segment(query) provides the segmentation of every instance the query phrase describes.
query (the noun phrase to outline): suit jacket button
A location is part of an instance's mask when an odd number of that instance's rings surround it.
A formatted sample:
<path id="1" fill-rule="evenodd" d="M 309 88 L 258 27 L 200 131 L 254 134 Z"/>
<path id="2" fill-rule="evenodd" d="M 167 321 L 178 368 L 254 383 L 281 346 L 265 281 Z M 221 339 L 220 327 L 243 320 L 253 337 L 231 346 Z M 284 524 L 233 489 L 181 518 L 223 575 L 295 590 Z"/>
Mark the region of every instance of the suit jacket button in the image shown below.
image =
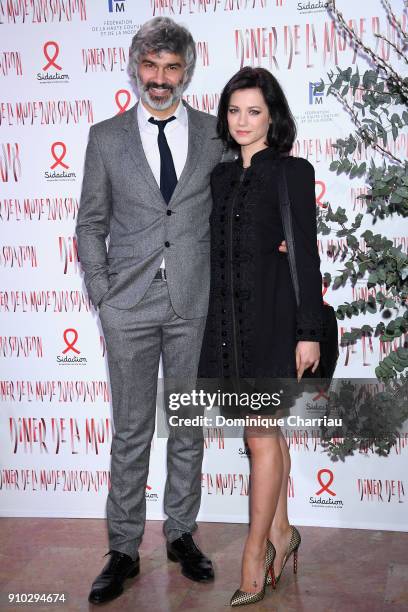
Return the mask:
<path id="1" fill-rule="evenodd" d="M 165 247 L 170 247 L 170 243 L 171 242 L 167 241 L 163 244 L 165 244 Z"/>
<path id="2" fill-rule="evenodd" d="M 167 215 L 170 216 L 171 216 L 172 212 L 171 210 L 167 210 Z"/>

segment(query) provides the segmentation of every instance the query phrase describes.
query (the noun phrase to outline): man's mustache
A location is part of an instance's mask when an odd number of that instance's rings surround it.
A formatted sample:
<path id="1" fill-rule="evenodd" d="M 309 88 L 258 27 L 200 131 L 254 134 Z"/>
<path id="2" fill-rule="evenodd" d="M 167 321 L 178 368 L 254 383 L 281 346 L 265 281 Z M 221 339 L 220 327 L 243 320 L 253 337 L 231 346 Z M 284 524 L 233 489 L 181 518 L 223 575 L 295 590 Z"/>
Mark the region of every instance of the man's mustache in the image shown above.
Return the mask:
<path id="1" fill-rule="evenodd" d="M 145 90 L 147 91 L 152 88 L 173 91 L 173 87 L 171 85 L 163 84 L 159 84 L 155 82 L 150 82 L 145 85 Z"/>

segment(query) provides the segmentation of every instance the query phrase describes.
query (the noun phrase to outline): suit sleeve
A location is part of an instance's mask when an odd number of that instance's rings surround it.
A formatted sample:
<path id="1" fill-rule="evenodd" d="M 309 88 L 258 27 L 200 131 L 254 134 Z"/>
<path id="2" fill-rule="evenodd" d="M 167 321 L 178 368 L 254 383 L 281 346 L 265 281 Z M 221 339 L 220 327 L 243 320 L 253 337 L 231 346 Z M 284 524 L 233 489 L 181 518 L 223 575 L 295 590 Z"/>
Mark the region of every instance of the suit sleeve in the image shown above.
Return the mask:
<path id="1" fill-rule="evenodd" d="M 293 158 L 287 166 L 288 187 L 291 204 L 296 266 L 298 274 L 300 301 L 297 311 L 296 340 L 321 341 L 325 338 L 323 319 L 322 276 L 320 272 L 320 258 L 318 253 L 315 188 L 315 174 L 313 166 L 306 160 Z"/>
<path id="2" fill-rule="evenodd" d="M 109 289 L 108 278 L 108 268 L 107 253 L 105 241 L 108 235 L 112 201 L 112 191 L 110 181 L 102 158 L 94 128 L 91 126 L 86 152 L 84 174 L 76 230 L 79 259 L 84 272 L 84 281 L 89 297 L 96 308 Z"/>

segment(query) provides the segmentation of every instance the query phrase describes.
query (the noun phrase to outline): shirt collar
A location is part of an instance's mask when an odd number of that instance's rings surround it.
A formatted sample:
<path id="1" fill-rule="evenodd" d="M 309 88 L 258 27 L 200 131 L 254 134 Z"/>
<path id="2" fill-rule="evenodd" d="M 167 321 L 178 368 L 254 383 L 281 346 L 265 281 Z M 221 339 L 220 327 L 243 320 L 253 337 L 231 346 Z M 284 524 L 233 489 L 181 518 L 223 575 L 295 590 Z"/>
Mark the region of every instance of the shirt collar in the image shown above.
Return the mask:
<path id="1" fill-rule="evenodd" d="M 151 114 L 144 106 L 140 100 L 137 107 L 137 112 L 139 127 L 145 129 L 153 130 L 157 131 L 157 127 L 149 123 L 149 119 L 153 116 L 154 118 L 158 118 Z M 184 127 L 186 127 L 188 122 L 188 116 L 186 108 L 181 100 L 180 100 L 179 104 L 173 114 L 176 118 L 176 121 L 171 122 L 168 126 L 169 127 L 173 125 L 178 122 Z"/>

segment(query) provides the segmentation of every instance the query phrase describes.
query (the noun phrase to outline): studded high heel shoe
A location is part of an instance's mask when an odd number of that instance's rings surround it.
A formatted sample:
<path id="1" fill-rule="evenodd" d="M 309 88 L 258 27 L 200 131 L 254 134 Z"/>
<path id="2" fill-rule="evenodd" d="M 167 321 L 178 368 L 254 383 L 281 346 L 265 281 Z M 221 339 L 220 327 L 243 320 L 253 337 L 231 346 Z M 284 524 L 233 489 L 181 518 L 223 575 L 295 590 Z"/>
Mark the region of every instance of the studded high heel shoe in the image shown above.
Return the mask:
<path id="1" fill-rule="evenodd" d="M 291 526 L 292 533 L 288 548 L 286 552 L 283 560 L 283 564 L 280 572 L 278 576 L 273 580 L 270 574 L 267 577 L 267 584 L 271 585 L 275 588 L 281 576 L 286 563 L 293 552 L 293 565 L 294 573 L 297 574 L 297 561 L 298 549 L 300 545 L 301 541 L 301 537 L 295 526 Z"/>
<path id="2" fill-rule="evenodd" d="M 250 593 L 237 589 L 231 599 L 230 604 L 233 607 L 245 605 L 258 602 L 264 598 L 268 575 L 270 577 L 273 584 L 275 580 L 273 569 L 273 563 L 276 553 L 275 548 L 271 542 L 267 539 L 267 547 L 265 561 L 264 563 L 265 575 L 262 589 L 255 593 Z"/>

